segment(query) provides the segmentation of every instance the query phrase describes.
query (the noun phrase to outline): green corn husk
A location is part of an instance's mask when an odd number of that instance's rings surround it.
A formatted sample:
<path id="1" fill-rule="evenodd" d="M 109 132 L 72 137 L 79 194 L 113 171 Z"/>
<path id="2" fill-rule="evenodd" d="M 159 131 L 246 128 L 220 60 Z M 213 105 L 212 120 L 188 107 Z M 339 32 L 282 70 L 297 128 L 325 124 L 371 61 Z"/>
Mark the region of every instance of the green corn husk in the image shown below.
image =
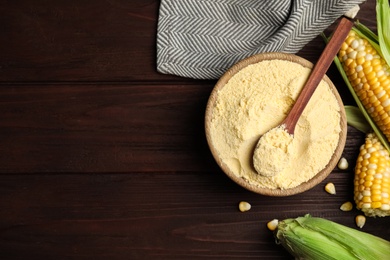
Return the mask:
<path id="1" fill-rule="evenodd" d="M 389 1 L 387 0 L 377 0 L 376 9 L 377 18 L 378 36 L 378 40 L 382 54 L 388 65 L 389 63 L 390 65 L 390 8 Z"/>
<path id="2" fill-rule="evenodd" d="M 311 217 L 310 215 L 293 219 L 287 219 L 280 221 L 277 228 L 274 232 L 277 243 L 279 243 L 297 259 L 330 260 L 332 259 L 337 260 L 361 259 L 370 260 L 389 259 L 390 253 L 390 242 L 376 236 L 351 228 L 342 225 L 322 218 Z"/>
<path id="3" fill-rule="evenodd" d="M 365 118 L 362 112 L 359 108 L 355 106 L 346 105 L 345 104 L 344 109 L 346 113 L 347 123 L 355 128 L 360 131 L 367 134 L 368 133 L 372 132 L 372 129 L 370 125 Z"/>

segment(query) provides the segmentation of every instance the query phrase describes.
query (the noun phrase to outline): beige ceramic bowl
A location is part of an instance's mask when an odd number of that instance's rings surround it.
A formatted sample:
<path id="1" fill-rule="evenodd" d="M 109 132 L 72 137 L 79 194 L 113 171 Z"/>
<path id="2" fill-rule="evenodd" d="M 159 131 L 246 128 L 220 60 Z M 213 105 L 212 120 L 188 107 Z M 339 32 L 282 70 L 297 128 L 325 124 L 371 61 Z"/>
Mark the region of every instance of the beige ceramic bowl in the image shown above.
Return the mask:
<path id="1" fill-rule="evenodd" d="M 340 158 L 345 145 L 347 132 L 347 126 L 346 117 L 344 109 L 340 109 L 340 124 L 341 130 L 338 145 L 331 159 L 326 167 L 311 179 L 293 188 L 287 189 L 276 189 L 264 188 L 251 184 L 233 172 L 230 168 L 226 166 L 218 156 L 218 153 L 212 143 L 210 132 L 210 120 L 212 117 L 214 105 L 217 97 L 217 93 L 229 80 L 233 76 L 239 71 L 245 67 L 251 64 L 257 63 L 264 60 L 285 60 L 295 62 L 305 67 L 310 68 L 314 67 L 312 63 L 296 55 L 283 53 L 263 53 L 252 56 L 237 63 L 224 74 L 219 80 L 215 86 L 209 98 L 206 109 L 205 120 L 205 127 L 207 142 L 214 158 L 223 171 L 228 177 L 241 186 L 253 192 L 264 195 L 273 196 L 288 196 L 304 192 L 312 188 L 324 180 L 332 171 L 336 166 Z M 324 79 L 329 85 L 341 108 L 344 106 L 337 90 L 329 78 L 325 75 Z"/>

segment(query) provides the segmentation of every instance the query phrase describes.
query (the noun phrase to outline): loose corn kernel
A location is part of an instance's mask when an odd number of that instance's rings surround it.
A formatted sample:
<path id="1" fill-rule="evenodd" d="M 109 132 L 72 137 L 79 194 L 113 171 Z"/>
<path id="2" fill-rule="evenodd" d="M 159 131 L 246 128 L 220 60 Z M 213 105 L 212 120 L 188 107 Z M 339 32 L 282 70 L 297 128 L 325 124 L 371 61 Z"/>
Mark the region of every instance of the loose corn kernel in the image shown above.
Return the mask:
<path id="1" fill-rule="evenodd" d="M 344 203 L 340 206 L 340 210 L 345 211 L 351 211 L 353 208 L 353 204 L 349 201 L 348 201 Z"/>
<path id="2" fill-rule="evenodd" d="M 360 228 L 363 228 L 364 224 L 365 226 L 366 221 L 366 217 L 362 215 L 358 215 L 355 217 L 355 221 L 356 225 Z"/>
<path id="3" fill-rule="evenodd" d="M 340 61 L 354 90 L 364 106 L 379 128 L 390 141 L 390 69 L 386 62 L 366 39 L 362 38 L 352 30 L 349 35 L 341 47 L 338 56 Z"/>
<path id="4" fill-rule="evenodd" d="M 241 212 L 245 212 L 250 210 L 251 208 L 251 204 L 249 204 L 249 203 L 245 201 L 241 201 L 239 204 L 239 209 Z"/>
<path id="5" fill-rule="evenodd" d="M 354 200 L 358 209 L 362 211 L 367 216 L 390 216 L 390 204 L 389 199 L 390 195 L 390 154 L 383 146 L 377 137 L 374 133 L 371 133 L 366 136 L 365 142 L 361 147 L 355 168 L 354 187 Z"/>
<path id="6" fill-rule="evenodd" d="M 267 228 L 272 231 L 276 230 L 277 227 L 279 222 L 278 219 L 274 219 L 270 221 L 267 223 Z"/>
<path id="7" fill-rule="evenodd" d="M 347 159 L 346 161 L 346 158 L 343 157 L 339 160 L 338 167 L 340 170 L 344 170 L 348 169 L 348 165 L 349 166 Z"/>
<path id="8" fill-rule="evenodd" d="M 328 193 L 333 195 L 336 194 L 336 189 L 334 184 L 332 183 L 327 183 L 325 187 L 325 191 L 328 192 Z"/>

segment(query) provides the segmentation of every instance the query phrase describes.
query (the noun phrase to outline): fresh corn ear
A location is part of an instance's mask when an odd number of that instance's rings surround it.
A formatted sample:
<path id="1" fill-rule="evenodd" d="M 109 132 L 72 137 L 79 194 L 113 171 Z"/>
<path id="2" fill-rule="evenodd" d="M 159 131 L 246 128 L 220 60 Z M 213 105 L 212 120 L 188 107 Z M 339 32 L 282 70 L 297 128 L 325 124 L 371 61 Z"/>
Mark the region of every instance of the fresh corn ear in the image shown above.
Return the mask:
<path id="1" fill-rule="evenodd" d="M 389 153 L 380 142 L 374 132 L 366 135 L 365 143 L 361 146 L 355 169 L 354 186 L 354 198 L 357 208 L 364 212 L 365 216 L 390 216 L 390 158 Z"/>
<path id="2" fill-rule="evenodd" d="M 352 87 L 365 109 L 382 133 L 386 136 L 387 140 L 390 140 L 390 71 L 389 67 L 379 51 L 377 46 L 366 38 L 354 28 L 349 34 L 342 46 L 339 52 L 338 57 Z"/>
<path id="3" fill-rule="evenodd" d="M 390 21 L 389 17 L 390 9 L 388 0 L 377 0 L 376 8 L 378 35 L 362 24 L 357 22 L 350 32 L 342 46 L 335 61 L 335 63 L 344 79 L 362 114 L 369 124 L 374 133 L 367 134 L 365 144 L 362 145 L 355 169 L 354 188 L 354 198 L 357 208 L 363 211 L 366 216 L 390 216 L 390 204 L 389 199 L 390 187 L 390 141 L 390 61 Z M 357 120 L 353 120 L 347 115 L 348 123 L 355 122 L 354 126 L 358 126 L 362 131 L 368 130 L 361 128 L 362 124 L 356 124 Z"/>
<path id="4" fill-rule="evenodd" d="M 376 236 L 351 228 L 342 225 L 322 218 L 316 218 L 309 215 L 292 219 L 287 219 L 279 222 L 277 228 L 274 232 L 277 242 L 279 243 L 297 259 L 314 259 L 318 260 L 327 259 L 341 259 L 345 260 L 352 259 L 364 259 L 369 260 L 388 259 L 390 250 L 390 242 Z"/>

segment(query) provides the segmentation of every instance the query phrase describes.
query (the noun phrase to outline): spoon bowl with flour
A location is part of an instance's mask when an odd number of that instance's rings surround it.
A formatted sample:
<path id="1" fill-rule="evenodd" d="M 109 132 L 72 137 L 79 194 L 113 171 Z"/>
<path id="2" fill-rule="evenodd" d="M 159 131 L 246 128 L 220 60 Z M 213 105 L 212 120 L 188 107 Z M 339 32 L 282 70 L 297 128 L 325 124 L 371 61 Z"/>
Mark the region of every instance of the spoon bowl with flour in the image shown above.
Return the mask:
<path id="1" fill-rule="evenodd" d="M 295 127 L 302 113 L 320 82 L 334 59 L 352 27 L 354 22 L 344 16 L 339 23 L 332 36 L 314 67 L 305 84 L 295 103 L 285 119 L 280 125 L 270 130 L 260 137 L 253 154 L 253 166 L 258 174 L 269 177 L 274 176 L 281 172 L 289 163 L 294 152 L 294 133 Z"/>

